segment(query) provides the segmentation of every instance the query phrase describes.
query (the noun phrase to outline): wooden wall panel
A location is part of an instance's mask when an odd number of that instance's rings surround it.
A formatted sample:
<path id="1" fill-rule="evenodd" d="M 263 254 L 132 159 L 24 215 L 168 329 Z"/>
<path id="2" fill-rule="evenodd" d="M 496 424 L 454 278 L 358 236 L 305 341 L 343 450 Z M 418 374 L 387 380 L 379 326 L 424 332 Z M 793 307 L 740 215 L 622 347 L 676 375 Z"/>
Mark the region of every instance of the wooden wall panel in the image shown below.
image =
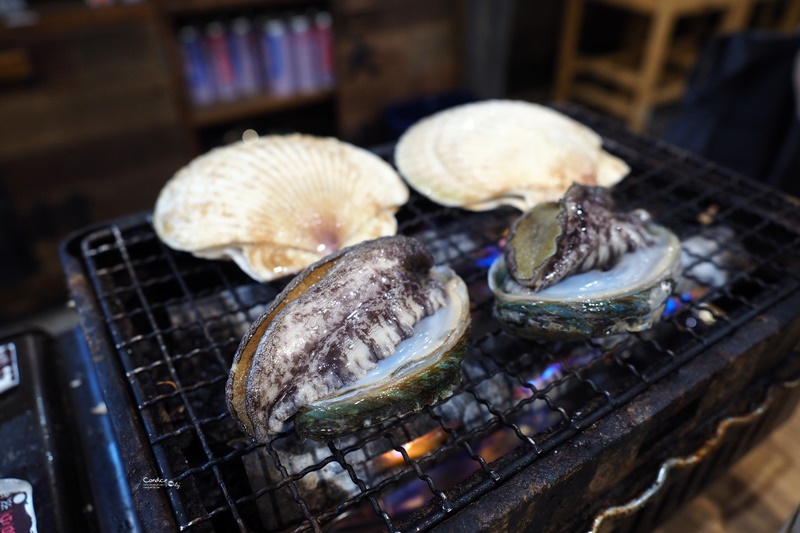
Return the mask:
<path id="1" fill-rule="evenodd" d="M 20 286 L 0 290 L 0 317 L 12 317 L 65 298 L 63 276 L 56 252 L 60 241 L 71 232 L 89 223 L 151 209 L 162 184 L 192 156 L 170 90 L 170 77 L 154 25 L 146 20 L 115 25 L 84 28 L 52 34 L 25 33 L 25 39 L 7 46 L 23 47 L 31 61 L 34 73 L 28 82 L 0 85 L 0 175 L 3 190 L 37 263 Z"/>
<path id="2" fill-rule="evenodd" d="M 460 80 L 461 38 L 461 3 L 455 0 L 387 0 L 380 2 L 372 0 L 337 0 L 333 2 L 336 36 L 338 126 L 341 137 L 353 140 L 370 139 L 380 128 L 381 114 L 388 105 L 426 95 L 451 91 L 458 88 Z"/>

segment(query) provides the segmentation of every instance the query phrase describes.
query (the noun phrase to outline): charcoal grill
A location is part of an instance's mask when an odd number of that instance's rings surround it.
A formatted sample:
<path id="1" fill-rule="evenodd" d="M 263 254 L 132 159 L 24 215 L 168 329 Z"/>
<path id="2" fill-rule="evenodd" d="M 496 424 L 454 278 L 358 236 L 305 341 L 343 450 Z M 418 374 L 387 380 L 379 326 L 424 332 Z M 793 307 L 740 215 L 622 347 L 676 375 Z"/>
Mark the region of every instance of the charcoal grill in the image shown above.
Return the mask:
<path id="1" fill-rule="evenodd" d="M 283 283 L 255 284 L 230 263 L 202 260 L 168 249 L 157 238 L 146 214 L 87 229 L 69 239 L 61 250 L 68 282 L 96 369 L 137 514 L 134 526 L 149 530 L 248 531 L 473 530 L 480 527 L 513 530 L 649 530 L 790 414 L 797 402 L 800 356 L 793 351 L 800 337 L 800 213 L 797 201 L 664 143 L 634 134 L 577 106 L 559 108 L 602 134 L 606 148 L 630 164 L 632 174 L 613 189 L 623 208 L 644 207 L 685 241 L 692 239 L 701 246 L 686 246 L 684 260 L 689 273 L 655 330 L 600 341 L 547 343 L 518 339 L 505 333 L 491 316 L 492 299 L 485 282 L 487 268 L 516 212 L 506 208 L 479 214 L 438 206 L 416 195 L 398 214 L 399 231 L 423 239 L 440 263 L 447 262 L 469 283 L 473 324 L 470 347 L 463 363 L 464 380 L 452 397 L 417 414 L 404 416 L 329 443 L 317 444 L 288 431 L 266 446 L 252 444 L 240 434 L 224 406 L 224 388 L 231 359 L 244 330 L 281 288 Z"/>

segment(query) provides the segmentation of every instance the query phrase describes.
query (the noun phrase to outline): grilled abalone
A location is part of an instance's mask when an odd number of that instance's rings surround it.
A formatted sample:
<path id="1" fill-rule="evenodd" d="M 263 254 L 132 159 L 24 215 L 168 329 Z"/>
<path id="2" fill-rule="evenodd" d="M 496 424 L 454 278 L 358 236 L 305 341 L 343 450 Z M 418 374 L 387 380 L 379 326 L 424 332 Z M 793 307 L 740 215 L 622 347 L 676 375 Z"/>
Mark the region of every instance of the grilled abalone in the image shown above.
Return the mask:
<path id="1" fill-rule="evenodd" d="M 646 211 L 618 212 L 609 191 L 603 188 L 573 185 L 558 202 L 540 204 L 524 215 L 513 225 L 503 256 L 495 261 L 489 271 L 489 285 L 495 296 L 494 315 L 513 333 L 528 337 L 560 338 L 593 337 L 647 329 L 658 319 L 680 271 L 680 242 L 670 231 L 653 223 Z"/>
<path id="2" fill-rule="evenodd" d="M 298 275 L 255 322 L 241 342 L 229 375 L 226 392 L 229 410 L 244 431 L 260 442 L 287 428 L 286 422 L 293 416 L 298 432 L 311 438 L 325 439 L 374 424 L 392 416 L 419 409 L 449 394 L 460 379 L 460 363 L 469 329 L 469 305 L 465 283 L 450 268 L 433 266 L 432 257 L 418 241 L 398 235 L 374 240 L 343 250 L 315 264 Z"/>
<path id="3" fill-rule="evenodd" d="M 161 191 L 154 210 L 153 223 L 158 236 L 171 247 L 205 258 L 231 258 L 245 272 L 257 281 L 266 281 L 293 274 L 339 249 L 382 236 L 393 235 L 397 227 L 394 212 L 408 200 L 408 189 L 393 168 L 372 153 L 336 139 L 294 134 L 264 136 L 252 142 L 240 142 L 216 149 L 197 158 L 176 173 Z"/>

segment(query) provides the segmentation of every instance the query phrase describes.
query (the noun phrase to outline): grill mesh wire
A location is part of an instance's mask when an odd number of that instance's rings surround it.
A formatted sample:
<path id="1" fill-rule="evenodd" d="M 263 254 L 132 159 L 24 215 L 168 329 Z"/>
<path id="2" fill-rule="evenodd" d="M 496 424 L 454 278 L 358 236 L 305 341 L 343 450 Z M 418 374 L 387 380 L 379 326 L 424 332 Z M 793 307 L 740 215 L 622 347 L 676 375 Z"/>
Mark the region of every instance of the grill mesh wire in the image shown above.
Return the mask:
<path id="1" fill-rule="evenodd" d="M 103 228 L 84 238 L 82 253 L 155 458 L 154 475 L 177 482 L 181 488 L 166 488 L 178 528 L 193 530 L 335 530 L 339 527 L 382 526 L 391 531 L 430 526 L 491 490 L 493 486 L 625 402 L 743 323 L 800 288 L 800 208 L 784 196 L 660 142 L 634 135 L 613 122 L 568 106 L 564 110 L 603 135 L 608 150 L 622 157 L 632 168 L 631 175 L 613 189 L 621 208 L 643 207 L 683 239 L 702 234 L 713 248 L 685 251 L 690 266 L 715 266 L 726 278 L 721 286 L 711 283 L 697 267 L 689 281 L 710 291 L 659 323 L 652 332 L 628 335 L 614 347 L 604 342 L 542 343 L 518 339 L 504 333 L 491 317 L 491 295 L 485 285 L 486 261 L 517 212 L 507 208 L 479 214 L 441 207 L 415 195 L 398 215 L 401 233 L 417 236 L 431 248 L 439 263 L 449 262 L 469 284 L 473 322 L 470 348 L 463 364 L 464 379 L 454 396 L 436 406 L 323 445 L 302 441 L 291 431 L 267 445 L 253 445 L 240 434 L 224 406 L 224 387 L 232 357 L 247 326 L 282 288 L 282 284 L 256 285 L 230 263 L 200 260 L 171 250 L 158 241 L 147 218 Z M 431 431 L 439 437 L 432 448 L 413 459 L 401 445 Z M 377 468 L 376 457 L 394 449 L 400 464 L 391 468 Z M 422 512 L 408 512 L 428 501 Z"/>

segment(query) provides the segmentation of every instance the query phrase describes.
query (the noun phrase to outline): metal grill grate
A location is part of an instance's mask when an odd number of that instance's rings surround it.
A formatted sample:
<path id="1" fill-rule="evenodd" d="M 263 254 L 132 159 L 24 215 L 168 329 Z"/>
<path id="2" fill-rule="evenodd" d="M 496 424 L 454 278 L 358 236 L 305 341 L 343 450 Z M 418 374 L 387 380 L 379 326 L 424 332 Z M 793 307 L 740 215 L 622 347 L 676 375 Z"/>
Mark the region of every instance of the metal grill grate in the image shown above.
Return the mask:
<path id="1" fill-rule="evenodd" d="M 254 445 L 241 435 L 225 409 L 224 388 L 232 356 L 247 326 L 282 288 L 282 284 L 255 284 L 230 263 L 200 260 L 168 249 L 158 240 L 147 217 L 105 227 L 83 238 L 82 253 L 155 460 L 153 475 L 181 485 L 166 489 L 176 525 L 183 530 L 340 530 L 381 527 L 391 530 L 427 529 L 484 494 L 585 427 L 609 413 L 759 313 L 800 288 L 800 208 L 782 195 L 666 145 L 634 135 L 612 122 L 567 106 L 563 109 L 605 136 L 606 148 L 630 163 L 632 174 L 613 190 L 621 206 L 647 208 L 659 222 L 675 231 L 683 239 L 687 281 L 676 292 L 666 315 L 653 331 L 582 343 L 541 343 L 518 339 L 504 333 L 491 317 L 492 298 L 485 281 L 487 267 L 516 212 L 507 208 L 479 214 L 441 207 L 415 195 L 398 215 L 401 233 L 415 235 L 428 245 L 439 263 L 448 262 L 469 284 L 473 323 L 470 349 L 462 365 L 464 380 L 453 396 L 437 405 L 326 444 L 303 441 L 290 431 L 267 445 Z"/>

